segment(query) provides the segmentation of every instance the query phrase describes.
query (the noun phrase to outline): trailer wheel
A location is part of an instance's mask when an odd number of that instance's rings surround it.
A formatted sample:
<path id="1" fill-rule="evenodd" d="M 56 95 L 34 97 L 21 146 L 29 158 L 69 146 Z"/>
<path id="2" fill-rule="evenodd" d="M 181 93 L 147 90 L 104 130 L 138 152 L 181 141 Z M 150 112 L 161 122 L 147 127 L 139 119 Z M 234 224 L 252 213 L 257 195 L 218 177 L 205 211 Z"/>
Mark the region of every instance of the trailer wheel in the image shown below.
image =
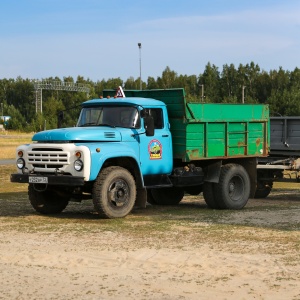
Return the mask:
<path id="1" fill-rule="evenodd" d="M 162 205 L 177 205 L 181 201 L 184 196 L 184 190 L 180 188 L 177 188 L 174 187 L 170 188 L 162 188 L 152 189 L 151 191 L 155 204 Z"/>
<path id="2" fill-rule="evenodd" d="M 249 176 L 246 170 L 241 165 L 235 164 L 229 164 L 222 166 L 219 182 L 219 183 L 214 184 L 214 191 L 215 199 L 217 199 L 219 207 L 223 209 L 239 209 L 243 208 L 246 204 L 249 198 L 250 192 L 250 181 Z"/>
<path id="3" fill-rule="evenodd" d="M 203 185 L 199 185 L 197 186 L 192 186 L 186 187 L 185 186 L 184 191 L 187 193 L 194 196 L 199 195 L 203 190 Z"/>
<path id="4" fill-rule="evenodd" d="M 94 184 L 93 191 L 93 202 L 95 210 L 102 216 L 106 218 L 119 218 L 124 217 L 130 213 L 134 205 L 136 198 L 136 187 L 135 182 L 133 177 L 129 171 L 121 167 L 111 166 L 113 167 L 108 167 L 102 170 L 98 176 Z"/>
<path id="5" fill-rule="evenodd" d="M 42 214 L 54 214 L 61 213 L 67 206 L 69 201 L 69 197 L 63 197 L 51 190 L 37 191 L 34 186 L 34 184 L 29 184 L 28 189 L 28 193 L 30 202 L 33 208 L 38 212 Z"/>
<path id="6" fill-rule="evenodd" d="M 206 203 L 208 207 L 214 209 L 218 209 L 219 207 L 218 203 L 215 198 L 214 193 L 214 183 L 210 182 L 205 182 L 203 186 L 203 196 Z"/>
<path id="7" fill-rule="evenodd" d="M 259 198 L 265 198 L 269 195 L 271 191 L 273 186 L 273 182 L 266 182 L 258 181 L 257 186 L 257 188 L 255 192 L 254 198 L 258 199 Z"/>

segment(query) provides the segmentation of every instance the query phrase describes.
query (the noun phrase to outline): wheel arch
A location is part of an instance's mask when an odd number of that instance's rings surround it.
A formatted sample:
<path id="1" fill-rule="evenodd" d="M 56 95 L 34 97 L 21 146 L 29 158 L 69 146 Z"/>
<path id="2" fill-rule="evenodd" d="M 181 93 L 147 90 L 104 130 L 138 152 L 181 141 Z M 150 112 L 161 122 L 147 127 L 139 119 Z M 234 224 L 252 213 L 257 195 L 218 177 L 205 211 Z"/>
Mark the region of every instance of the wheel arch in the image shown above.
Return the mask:
<path id="1" fill-rule="evenodd" d="M 253 198 L 255 194 L 257 185 L 257 158 L 255 157 L 246 157 L 248 158 L 229 159 L 219 160 L 213 161 L 213 163 L 208 165 L 206 169 L 207 171 L 206 178 L 205 176 L 205 181 L 216 183 L 218 183 L 219 182 L 220 172 L 223 165 L 232 164 L 236 164 L 241 165 L 245 169 L 248 174 L 250 181 L 250 198 Z"/>
<path id="2" fill-rule="evenodd" d="M 111 166 L 119 166 L 124 168 L 128 170 L 134 178 L 136 183 L 137 188 L 142 188 L 143 186 L 143 180 L 142 178 L 140 169 L 137 162 L 134 158 L 127 156 L 122 156 L 124 157 L 119 157 L 109 158 L 104 162 L 99 172 L 100 173 L 102 169 Z"/>

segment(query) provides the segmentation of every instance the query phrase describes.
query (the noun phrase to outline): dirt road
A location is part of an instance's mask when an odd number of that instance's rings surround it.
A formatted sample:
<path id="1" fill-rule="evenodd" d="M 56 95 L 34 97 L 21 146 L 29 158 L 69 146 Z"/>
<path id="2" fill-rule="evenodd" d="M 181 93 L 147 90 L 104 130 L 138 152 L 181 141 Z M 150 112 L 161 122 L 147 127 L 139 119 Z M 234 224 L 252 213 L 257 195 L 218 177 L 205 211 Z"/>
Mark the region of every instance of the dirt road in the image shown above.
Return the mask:
<path id="1" fill-rule="evenodd" d="M 27 193 L 12 193 L 0 194 L 1 211 L 0 216 L 0 283 L 0 299 L 213 299 L 300 299 L 300 199 L 294 190 L 274 190 L 268 200 L 250 200 L 246 208 L 240 211 L 220 211 L 207 209 L 202 197 L 186 197 L 178 207 L 165 207 L 149 206 L 144 210 L 137 209 L 129 216 L 123 219 L 113 220 L 98 219 L 90 202 L 83 204 L 71 203 L 62 214 L 55 216 L 44 216 L 36 214 L 27 201 Z"/>

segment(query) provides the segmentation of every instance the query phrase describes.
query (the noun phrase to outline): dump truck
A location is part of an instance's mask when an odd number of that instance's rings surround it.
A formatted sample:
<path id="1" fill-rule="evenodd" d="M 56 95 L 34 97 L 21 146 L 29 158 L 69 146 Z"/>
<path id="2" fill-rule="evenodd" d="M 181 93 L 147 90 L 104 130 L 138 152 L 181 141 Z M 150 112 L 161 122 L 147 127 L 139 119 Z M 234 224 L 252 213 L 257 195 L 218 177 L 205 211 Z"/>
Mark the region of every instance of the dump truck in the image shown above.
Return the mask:
<path id="1" fill-rule="evenodd" d="M 232 104 L 192 103 L 187 101 L 184 89 L 148 90 L 127 90 L 120 92 L 120 90 L 104 90 L 102 97 L 83 102 L 76 127 L 61 128 L 39 132 L 33 136 L 32 143 L 19 146 L 16 151 L 17 173 L 11 174 L 11 182 L 29 184 L 28 191 L 30 203 L 37 212 L 44 214 L 61 213 L 71 201 L 92 200 L 97 213 L 105 218 L 115 218 L 124 217 L 130 213 L 134 206 L 145 207 L 147 202 L 156 205 L 176 205 L 181 201 L 185 193 L 196 195 L 202 192 L 208 207 L 215 209 L 241 209 L 246 205 L 249 198 L 255 195 L 257 184 L 257 159 L 267 157 L 269 144 L 269 109 L 267 105 L 249 104 Z M 117 97 L 123 94 L 127 97 Z"/>

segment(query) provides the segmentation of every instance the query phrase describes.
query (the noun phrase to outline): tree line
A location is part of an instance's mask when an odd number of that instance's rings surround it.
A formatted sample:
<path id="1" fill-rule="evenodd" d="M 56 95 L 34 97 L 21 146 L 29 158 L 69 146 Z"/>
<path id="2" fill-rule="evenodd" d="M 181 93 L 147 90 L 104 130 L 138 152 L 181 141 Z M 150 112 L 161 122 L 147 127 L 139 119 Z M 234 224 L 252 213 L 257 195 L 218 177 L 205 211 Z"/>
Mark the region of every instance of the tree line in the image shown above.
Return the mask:
<path id="1" fill-rule="evenodd" d="M 300 115 L 300 69 L 296 67 L 293 71 L 283 70 L 280 66 L 278 70 L 263 71 L 256 63 L 252 62 L 245 65 L 241 64 L 237 67 L 233 64 L 224 64 L 221 71 L 215 64 L 207 63 L 203 72 L 198 75 L 180 75 L 166 66 L 161 76 L 155 78 L 149 76 L 142 84 L 142 89 L 153 89 L 184 88 L 186 92 L 188 101 L 195 102 L 228 103 L 256 103 L 269 104 L 271 115 L 293 116 Z M 34 80 L 18 77 L 14 79 L 0 79 L 0 91 L 1 115 L 11 115 L 11 119 L 4 125 L 8 129 L 19 130 L 28 132 L 56 128 L 57 124 L 57 115 L 59 111 L 78 106 L 87 99 L 86 93 L 50 90 L 43 90 L 43 113 L 36 112 L 36 102 L 34 86 Z M 140 89 L 140 78 L 129 77 L 125 82 L 120 78 L 112 78 L 95 82 L 79 76 L 75 79 L 71 77 L 58 78 L 60 77 L 53 77 L 42 79 L 49 81 L 59 81 L 67 83 L 77 83 L 89 85 L 90 89 L 89 99 L 98 98 L 104 89 L 116 89 L 119 85 L 125 89 Z M 68 124 L 75 124 L 78 116 L 78 111 L 74 111 L 69 117 Z"/>

